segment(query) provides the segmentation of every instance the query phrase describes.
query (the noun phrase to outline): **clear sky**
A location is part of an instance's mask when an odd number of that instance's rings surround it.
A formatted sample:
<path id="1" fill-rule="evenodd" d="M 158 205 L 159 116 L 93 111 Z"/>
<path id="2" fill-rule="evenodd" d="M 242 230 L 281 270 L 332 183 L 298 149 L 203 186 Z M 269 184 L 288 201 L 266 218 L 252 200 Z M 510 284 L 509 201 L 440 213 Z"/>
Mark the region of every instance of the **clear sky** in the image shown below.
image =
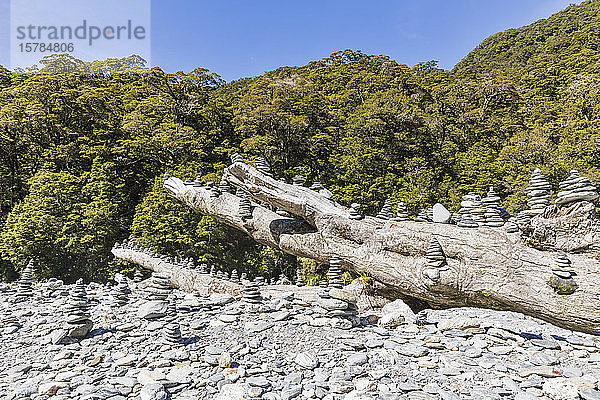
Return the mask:
<path id="1" fill-rule="evenodd" d="M 286 65 L 303 65 L 310 61 L 326 57 L 332 52 L 348 48 L 362 51 L 369 54 L 384 54 L 401 63 L 410 65 L 436 59 L 441 67 L 450 69 L 472 49 L 488 36 L 499 31 L 528 24 L 557 12 L 571 4 L 581 2 L 573 0 L 394 0 L 368 1 L 344 0 L 255 0 L 250 1 L 152 0 L 151 15 L 151 66 L 159 66 L 168 72 L 189 71 L 196 67 L 204 67 L 216 72 L 228 81 L 255 75 Z M 10 0 L 0 0 L 0 65 L 9 65 L 8 43 Z"/>

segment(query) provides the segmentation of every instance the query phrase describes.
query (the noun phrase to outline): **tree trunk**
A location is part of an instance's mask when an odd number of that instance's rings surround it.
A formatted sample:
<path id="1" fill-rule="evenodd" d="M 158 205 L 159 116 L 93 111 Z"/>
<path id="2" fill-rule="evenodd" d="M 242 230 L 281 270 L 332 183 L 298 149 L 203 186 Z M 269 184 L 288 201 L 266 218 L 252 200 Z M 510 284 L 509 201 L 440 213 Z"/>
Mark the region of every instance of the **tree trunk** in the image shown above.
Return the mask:
<path id="1" fill-rule="evenodd" d="M 286 218 L 257 203 L 252 203 L 252 217 L 245 219 L 238 216 L 240 197 L 228 192 L 212 198 L 209 189 L 184 184 L 179 178 L 168 177 L 163 185 L 173 196 L 198 211 L 245 232 L 259 242 L 276 247 L 285 252 L 327 263 L 333 255 L 339 256 L 345 269 L 360 273 L 364 272 L 383 285 L 391 296 L 405 295 L 424 300 L 437 307 L 452 307 L 467 306 L 516 311 L 549 321 L 559 326 L 588 333 L 600 334 L 600 263 L 598 259 L 598 223 L 591 223 L 584 235 L 587 239 L 577 241 L 578 254 L 568 254 L 577 275 L 573 279 L 577 289 L 571 294 L 561 295 L 549 283 L 554 279 L 552 269 L 558 256 L 557 250 L 568 250 L 568 236 L 564 233 L 553 236 L 546 233 L 546 237 L 552 237 L 545 250 L 535 249 L 521 233 L 509 233 L 503 228 L 462 228 L 451 225 L 408 221 L 395 222 L 367 216 L 360 220 L 350 219 L 348 209 L 305 187 L 286 184 L 263 174 L 247 164 L 238 162 L 225 169 L 224 177 L 232 184 L 246 191 L 254 200 L 283 209 L 298 217 Z M 431 268 L 425 256 L 432 238 L 438 239 L 446 258 L 446 265 L 442 268 Z M 562 222 L 572 217 L 567 214 L 555 218 Z"/>

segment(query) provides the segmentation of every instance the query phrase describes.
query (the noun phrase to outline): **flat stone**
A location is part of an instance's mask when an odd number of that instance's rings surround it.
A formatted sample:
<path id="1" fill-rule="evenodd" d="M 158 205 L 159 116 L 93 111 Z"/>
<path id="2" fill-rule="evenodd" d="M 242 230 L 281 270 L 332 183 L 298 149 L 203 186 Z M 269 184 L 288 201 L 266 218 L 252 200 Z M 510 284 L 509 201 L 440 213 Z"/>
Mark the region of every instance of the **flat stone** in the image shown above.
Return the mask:
<path id="1" fill-rule="evenodd" d="M 303 352 L 297 354 L 294 360 L 296 364 L 305 369 L 312 370 L 316 368 L 319 364 L 317 357 L 311 352 Z"/>

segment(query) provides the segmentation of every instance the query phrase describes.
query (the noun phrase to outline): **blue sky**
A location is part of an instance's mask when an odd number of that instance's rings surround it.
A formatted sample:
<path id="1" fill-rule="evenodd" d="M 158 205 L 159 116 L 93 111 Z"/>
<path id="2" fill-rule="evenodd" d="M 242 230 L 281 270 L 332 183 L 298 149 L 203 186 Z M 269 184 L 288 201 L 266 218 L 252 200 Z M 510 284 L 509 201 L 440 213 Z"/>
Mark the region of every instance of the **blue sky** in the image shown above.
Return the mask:
<path id="1" fill-rule="evenodd" d="M 348 0 L 309 0 L 293 1 L 255 0 L 251 1 L 153 0 L 151 12 L 151 64 L 159 66 L 168 72 L 189 71 L 196 67 L 204 67 L 216 72 L 228 81 L 255 75 L 286 65 L 303 65 L 310 61 L 326 57 L 332 52 L 348 48 L 359 49 L 368 54 L 384 54 L 401 63 L 411 65 L 430 60 L 438 60 L 440 67 L 450 69 L 481 41 L 495 32 L 528 24 L 552 14 L 579 0 L 384 0 L 371 2 Z M 9 65 L 8 37 L 10 0 L 0 0 L 0 65 Z"/>

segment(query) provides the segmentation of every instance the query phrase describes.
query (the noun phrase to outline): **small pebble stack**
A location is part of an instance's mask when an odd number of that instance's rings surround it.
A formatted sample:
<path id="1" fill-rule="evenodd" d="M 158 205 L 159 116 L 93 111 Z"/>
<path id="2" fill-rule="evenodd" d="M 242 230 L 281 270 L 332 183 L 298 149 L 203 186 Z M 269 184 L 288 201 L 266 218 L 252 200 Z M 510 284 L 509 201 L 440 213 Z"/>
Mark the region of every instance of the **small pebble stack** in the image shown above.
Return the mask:
<path id="1" fill-rule="evenodd" d="M 231 276 L 230 280 L 235 283 L 240 283 L 240 279 L 238 273 L 238 271 L 234 269 L 231 274 Z"/>
<path id="2" fill-rule="evenodd" d="M 266 284 L 265 278 L 261 276 L 257 276 L 254 281 L 258 286 L 265 286 Z"/>
<path id="3" fill-rule="evenodd" d="M 208 265 L 205 263 L 200 263 L 199 268 L 199 273 L 202 274 L 208 274 Z"/>
<path id="4" fill-rule="evenodd" d="M 405 221 L 409 219 L 407 208 L 403 202 L 399 201 L 396 208 L 396 216 L 392 219 L 395 221 Z"/>
<path id="5" fill-rule="evenodd" d="M 133 281 L 136 283 L 138 283 L 142 281 L 143 280 L 143 276 L 142 272 L 138 269 L 136 269 L 134 273 Z"/>
<path id="6" fill-rule="evenodd" d="M 391 218 L 393 218 L 392 204 L 389 198 L 385 198 L 384 204 L 381 210 L 376 216 L 378 218 L 387 220 Z"/>
<path id="7" fill-rule="evenodd" d="M 500 198 L 492 186 L 490 186 L 486 197 L 480 201 L 484 204 L 485 210 L 484 214 L 485 222 L 485 226 L 492 227 L 500 227 L 504 225 L 504 221 L 501 216 L 499 208 Z"/>
<path id="8" fill-rule="evenodd" d="M 244 158 L 239 153 L 235 153 L 230 157 L 232 164 L 238 162 L 244 163 Z"/>
<path id="9" fill-rule="evenodd" d="M 74 338 L 84 338 L 89 332 L 93 325 L 89 311 L 89 306 L 84 283 L 82 279 L 79 279 L 76 283 L 71 291 L 65 310 L 66 318 L 65 323 L 66 321 L 67 336 Z"/>
<path id="10" fill-rule="evenodd" d="M 318 192 L 323 189 L 324 189 L 324 187 L 319 181 L 315 181 L 311 186 L 310 189 Z"/>
<path id="11" fill-rule="evenodd" d="M 460 218 L 458 222 L 457 221 L 457 226 L 465 228 L 476 228 L 479 226 L 473 219 L 470 213 L 469 212 L 465 212 L 461 214 L 460 213 Z"/>
<path id="12" fill-rule="evenodd" d="M 270 177 L 273 177 L 271 170 L 266 161 L 263 157 L 257 157 L 255 161 L 255 166 L 257 170 Z"/>
<path id="13" fill-rule="evenodd" d="M 17 291 L 15 295 L 15 301 L 23 301 L 33 296 L 32 283 L 33 285 L 33 260 L 30 260 L 22 272 L 18 284 Z"/>
<path id="14" fill-rule="evenodd" d="M 170 278 L 168 275 L 160 273 L 153 273 L 147 288 L 146 289 L 147 294 L 147 298 L 152 301 L 162 301 L 166 300 L 172 291 Z"/>
<path id="15" fill-rule="evenodd" d="M 125 277 L 122 277 L 118 283 L 115 288 L 114 296 L 116 304 L 120 306 L 126 305 L 129 301 L 129 295 L 131 292 L 128 285 Z"/>
<path id="16" fill-rule="evenodd" d="M 303 276 L 300 268 L 297 268 L 296 273 L 296 286 L 300 287 L 305 286 L 305 284 Z"/>
<path id="17" fill-rule="evenodd" d="M 427 266 L 437 268 L 443 267 L 446 263 L 446 258 L 443 252 L 443 250 L 437 238 L 433 237 L 431 240 L 427 251 L 425 257 L 427 261 Z"/>
<path id="18" fill-rule="evenodd" d="M 251 202 L 247 195 L 243 194 L 245 195 L 240 196 L 239 206 L 238 211 L 238 216 L 243 219 L 248 219 L 252 218 L 252 209 Z"/>
<path id="19" fill-rule="evenodd" d="M 256 282 L 247 281 L 244 285 L 242 298 L 242 302 L 254 304 L 258 304 L 262 303 L 262 297 L 259 288 L 259 284 Z"/>
<path id="20" fill-rule="evenodd" d="M 546 179 L 539 168 L 536 168 L 533 172 L 529 181 L 529 186 L 527 189 L 527 194 L 528 198 L 527 204 L 529 208 L 528 213 L 531 217 L 543 213 L 546 207 L 550 205 L 551 197 L 551 192 L 552 186 Z"/>
<path id="21" fill-rule="evenodd" d="M 359 220 L 363 218 L 363 217 L 360 212 L 360 209 L 361 205 L 357 203 L 352 203 L 350 207 L 350 212 L 349 219 L 355 220 Z"/>
<path id="22" fill-rule="evenodd" d="M 557 258 L 555 268 L 554 266 L 552 270 L 553 274 L 560 278 L 565 279 L 571 279 L 575 274 L 571 266 L 571 261 L 566 255 L 562 254 Z"/>
<path id="23" fill-rule="evenodd" d="M 431 222 L 431 218 L 430 220 L 426 209 L 424 209 L 420 211 L 415 218 L 414 221 L 419 222 Z"/>
<path id="24" fill-rule="evenodd" d="M 232 189 L 228 181 L 224 179 L 221 179 L 219 185 L 219 191 L 222 193 L 232 193 Z"/>
<path id="25" fill-rule="evenodd" d="M 172 346 L 177 346 L 181 344 L 182 340 L 180 328 L 178 321 L 177 311 L 176 300 L 174 296 L 170 296 L 166 317 L 167 321 L 163 329 L 163 339 L 166 344 Z"/>
<path id="26" fill-rule="evenodd" d="M 586 201 L 591 202 L 595 202 L 599 196 L 596 187 L 591 182 L 589 178 L 580 176 L 578 170 L 572 170 L 568 178 L 560 183 L 559 186 L 560 191 L 557 195 L 556 204 L 560 206 L 567 206 L 576 202 Z"/>
<path id="27" fill-rule="evenodd" d="M 293 185 L 298 186 L 304 186 L 306 182 L 307 178 L 305 176 L 301 175 L 295 175 L 292 179 L 292 181 Z"/>
<path id="28" fill-rule="evenodd" d="M 341 259 L 337 256 L 333 255 L 330 259 L 329 264 L 329 269 L 327 274 L 328 280 L 328 287 L 333 288 L 342 289 L 344 285 L 343 286 L 341 263 Z"/>

